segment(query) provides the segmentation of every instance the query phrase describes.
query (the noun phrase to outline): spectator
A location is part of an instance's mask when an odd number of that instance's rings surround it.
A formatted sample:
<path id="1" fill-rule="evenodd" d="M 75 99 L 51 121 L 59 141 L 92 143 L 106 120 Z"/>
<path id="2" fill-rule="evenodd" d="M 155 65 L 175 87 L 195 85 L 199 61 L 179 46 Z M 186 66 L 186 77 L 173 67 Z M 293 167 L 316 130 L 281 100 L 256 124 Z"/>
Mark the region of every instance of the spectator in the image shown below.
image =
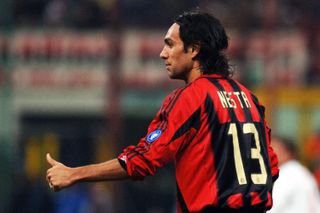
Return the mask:
<path id="1" fill-rule="evenodd" d="M 280 172 L 279 177 L 277 181 L 274 186 L 273 192 L 273 196 L 274 200 L 273 207 L 268 213 L 320 213 L 320 204 L 319 191 L 318 191 L 315 179 L 312 175 L 297 159 L 297 148 L 295 143 L 289 139 L 277 136 L 272 139 L 272 144 L 275 151 L 278 157 L 280 168 Z"/>
<path id="2" fill-rule="evenodd" d="M 312 134 L 310 138 L 308 138 L 305 144 L 305 147 L 306 159 L 308 162 L 312 171 L 314 174 L 317 181 L 318 187 L 320 190 L 320 130 L 318 130 L 313 134 Z"/>

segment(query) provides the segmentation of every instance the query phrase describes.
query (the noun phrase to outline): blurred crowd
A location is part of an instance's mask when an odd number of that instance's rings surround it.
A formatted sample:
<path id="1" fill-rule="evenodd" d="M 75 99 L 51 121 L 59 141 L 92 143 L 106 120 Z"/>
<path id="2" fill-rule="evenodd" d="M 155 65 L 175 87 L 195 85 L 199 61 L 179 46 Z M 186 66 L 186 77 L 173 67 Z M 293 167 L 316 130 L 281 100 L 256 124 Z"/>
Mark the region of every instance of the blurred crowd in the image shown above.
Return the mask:
<path id="1" fill-rule="evenodd" d="M 126 0 L 113 1 L 105 0 L 82 0 L 78 1 L 72 0 L 28 0 L 22 2 L 15 0 L 13 6 L 13 12 L 16 19 L 15 23 L 19 25 L 26 26 L 60 27 L 68 27 L 82 29 L 92 29 L 109 27 L 115 21 L 119 21 L 126 26 L 153 27 L 162 27 L 171 20 L 171 17 L 179 11 L 188 9 L 196 6 L 198 2 L 195 0 L 189 0 L 181 2 L 174 2 L 166 0 L 161 0 L 154 2 L 143 0 L 134 1 Z M 115 16 L 120 20 L 114 20 Z"/>
<path id="2" fill-rule="evenodd" d="M 112 29 L 119 26 L 126 29 L 142 28 L 149 29 L 163 29 L 168 26 L 175 15 L 186 10 L 198 8 L 212 12 L 221 19 L 225 26 L 233 32 L 231 43 L 234 43 L 230 52 L 231 58 L 237 58 L 236 64 L 242 72 L 239 72 L 247 83 L 255 86 L 265 80 L 273 82 L 279 80 L 281 84 L 316 85 L 320 83 L 320 19 L 318 11 L 320 4 L 318 0 L 312 0 L 304 2 L 298 0 L 270 1 L 253 1 L 247 0 L 241 1 L 229 0 L 225 1 L 221 0 L 212 1 L 204 0 L 169 1 L 163 0 L 152 2 L 145 0 L 134 1 L 126 0 L 113 1 L 105 0 L 29 0 L 23 1 L 13 0 L 12 5 L 13 26 L 21 28 L 62 29 L 91 30 Z M 261 73 L 252 71 L 262 66 L 266 67 L 263 72 L 272 77 L 265 78 Z M 260 51 L 264 55 L 257 55 L 255 51 Z M 255 33 L 257 33 L 260 39 L 256 39 Z"/>
<path id="3" fill-rule="evenodd" d="M 266 27 L 271 28 L 303 28 L 306 30 L 317 30 L 309 28 L 317 28 L 319 17 L 318 9 L 320 5 L 319 1 L 315 0 L 310 0 L 306 2 L 302 2 L 298 0 L 268 1 L 255 1 L 245 0 L 240 2 L 235 0 L 192 0 L 178 1 L 160 0 L 155 2 L 151 2 L 147 0 L 139 0 L 135 1 L 125 0 L 81 0 L 77 1 L 73 0 L 27 0 L 22 2 L 17 0 L 12 0 L 12 11 L 14 19 L 14 24 L 20 26 L 36 26 L 49 27 L 58 26 L 62 27 L 89 28 L 103 28 L 112 25 L 112 16 L 116 13 L 121 22 L 124 26 L 147 27 L 155 28 L 166 27 L 171 21 L 173 16 L 183 11 L 198 8 L 212 12 L 222 20 L 228 27 L 235 28 L 244 32 L 259 29 Z"/>

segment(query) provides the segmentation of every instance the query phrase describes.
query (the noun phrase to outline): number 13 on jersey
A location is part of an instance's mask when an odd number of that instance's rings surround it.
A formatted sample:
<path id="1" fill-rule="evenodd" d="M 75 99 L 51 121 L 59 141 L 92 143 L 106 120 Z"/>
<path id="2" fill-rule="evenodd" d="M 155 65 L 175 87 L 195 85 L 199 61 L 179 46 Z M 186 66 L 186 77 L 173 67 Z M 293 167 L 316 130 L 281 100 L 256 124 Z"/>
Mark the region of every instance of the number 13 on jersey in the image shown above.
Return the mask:
<path id="1" fill-rule="evenodd" d="M 241 134 L 253 134 L 255 142 L 256 147 L 255 148 L 251 148 L 251 159 L 256 160 L 258 160 L 260 168 L 261 173 L 252 173 L 251 175 L 251 179 L 254 184 L 266 184 L 267 182 L 267 174 L 265 164 L 262 156 L 261 155 L 261 149 L 259 137 L 259 134 L 254 124 L 252 123 L 246 123 L 244 124 L 243 125 L 243 129 Z M 247 179 L 241 155 L 240 144 L 239 146 L 238 130 L 235 123 L 231 123 L 227 134 L 232 136 L 233 150 L 234 156 L 234 160 L 236 172 L 239 184 L 242 185 L 247 184 Z"/>

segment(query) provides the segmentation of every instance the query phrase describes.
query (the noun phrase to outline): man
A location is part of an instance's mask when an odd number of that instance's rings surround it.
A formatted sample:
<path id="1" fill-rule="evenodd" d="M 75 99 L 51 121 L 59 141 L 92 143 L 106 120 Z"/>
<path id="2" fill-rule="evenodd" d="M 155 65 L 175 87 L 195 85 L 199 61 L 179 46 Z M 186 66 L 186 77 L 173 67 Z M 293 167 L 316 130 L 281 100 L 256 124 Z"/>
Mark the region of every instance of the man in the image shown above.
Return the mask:
<path id="1" fill-rule="evenodd" d="M 274 207 L 268 212 L 273 213 L 320 213 L 320 202 L 319 193 L 315 179 L 309 171 L 300 163 L 296 160 L 297 154 L 297 148 L 294 142 L 292 140 L 282 137 L 276 136 L 272 138 L 272 143 L 275 151 L 278 155 L 279 162 L 281 173 L 277 182 L 275 183 L 273 192 L 274 200 Z"/>
<path id="2" fill-rule="evenodd" d="M 194 12 L 189 12 L 178 16 L 164 38 L 164 47 L 159 56 L 165 61 L 167 73 L 171 79 L 182 79 L 187 85 L 172 92 L 165 100 L 156 116 L 149 126 L 147 135 L 135 146 L 129 146 L 115 159 L 99 164 L 75 168 L 69 168 L 47 156 L 49 162 L 52 166 L 47 173 L 47 178 L 50 185 L 56 190 L 62 189 L 80 181 L 94 181 L 124 179 L 126 178 L 141 179 L 148 175 L 154 175 L 157 169 L 164 166 L 170 161 L 175 161 L 176 171 L 178 212 L 263 212 L 272 206 L 271 193 L 273 182 L 278 176 L 277 159 L 269 143 L 269 129 L 264 122 L 264 109 L 253 94 L 243 86 L 230 78 L 231 74 L 227 60 L 223 52 L 228 46 L 228 39 L 223 27 L 217 19 L 209 14 Z"/>

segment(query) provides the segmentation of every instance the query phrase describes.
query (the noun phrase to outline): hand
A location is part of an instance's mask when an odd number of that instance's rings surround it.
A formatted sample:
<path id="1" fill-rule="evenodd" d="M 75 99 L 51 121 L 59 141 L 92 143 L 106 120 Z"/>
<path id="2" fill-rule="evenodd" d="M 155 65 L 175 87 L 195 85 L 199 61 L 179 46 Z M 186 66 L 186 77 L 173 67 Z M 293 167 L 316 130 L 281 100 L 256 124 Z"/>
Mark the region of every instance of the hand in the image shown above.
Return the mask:
<path id="1" fill-rule="evenodd" d="M 62 189 L 70 186 L 75 182 L 73 179 L 74 169 L 66 166 L 52 158 L 49 153 L 47 153 L 46 158 L 48 163 L 52 166 L 51 168 L 47 170 L 47 180 L 49 185 L 54 191 L 58 191 Z"/>

